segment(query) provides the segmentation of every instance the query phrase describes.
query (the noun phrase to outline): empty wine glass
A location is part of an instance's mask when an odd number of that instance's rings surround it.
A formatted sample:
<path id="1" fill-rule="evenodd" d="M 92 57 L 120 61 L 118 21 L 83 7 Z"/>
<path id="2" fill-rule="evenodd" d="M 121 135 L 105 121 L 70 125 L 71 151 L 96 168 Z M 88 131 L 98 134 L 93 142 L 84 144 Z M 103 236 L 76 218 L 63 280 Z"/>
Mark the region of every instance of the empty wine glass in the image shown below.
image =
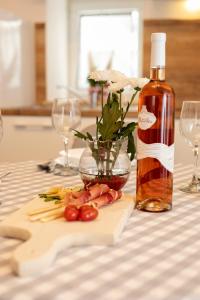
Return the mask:
<path id="1" fill-rule="evenodd" d="M 3 124 L 1 111 L 0 109 L 0 142 L 3 136 Z"/>
<path id="2" fill-rule="evenodd" d="M 197 170 L 198 166 L 198 159 L 200 140 L 200 101 L 184 101 L 182 107 L 180 119 L 180 131 L 189 145 L 193 148 L 194 158 L 194 169 L 192 179 L 190 183 L 180 188 L 181 191 L 189 193 L 199 193 L 200 191 L 200 182 L 198 178 Z"/>
<path id="3" fill-rule="evenodd" d="M 3 123 L 2 119 L 1 110 L 0 111 L 0 142 L 2 140 L 3 134 Z M 0 206 L 2 204 L 1 200 L 0 202 Z"/>
<path id="4" fill-rule="evenodd" d="M 52 111 L 52 123 L 58 134 L 62 137 L 64 144 L 65 155 L 64 156 L 64 165 L 59 167 L 60 168 L 55 168 L 54 172 L 56 175 L 69 176 L 76 175 L 78 174 L 78 170 L 73 168 L 69 166 L 68 155 L 68 141 L 70 137 L 72 130 L 77 128 L 80 124 L 81 120 L 79 103 L 77 99 L 75 98 L 69 98 L 64 99 L 56 99 L 53 104 Z"/>

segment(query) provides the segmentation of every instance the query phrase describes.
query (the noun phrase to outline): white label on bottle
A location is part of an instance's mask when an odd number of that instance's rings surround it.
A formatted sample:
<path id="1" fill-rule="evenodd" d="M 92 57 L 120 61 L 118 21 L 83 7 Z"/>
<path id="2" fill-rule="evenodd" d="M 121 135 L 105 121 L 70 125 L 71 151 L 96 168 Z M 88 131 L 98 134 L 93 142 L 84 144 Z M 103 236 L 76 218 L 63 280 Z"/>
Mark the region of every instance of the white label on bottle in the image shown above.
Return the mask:
<path id="1" fill-rule="evenodd" d="M 169 172 L 173 173 L 174 163 L 174 144 L 173 144 L 170 146 L 164 145 L 166 144 L 158 143 L 146 144 L 139 139 L 139 136 L 137 139 L 137 159 L 143 159 L 149 157 L 157 159 Z"/>
<path id="2" fill-rule="evenodd" d="M 143 129 L 141 130 L 146 130 L 153 126 L 155 124 L 156 120 L 157 120 L 155 115 L 152 113 L 147 111 L 146 105 L 143 105 L 141 110 L 139 114 L 138 115 L 138 122 L 139 128 Z"/>

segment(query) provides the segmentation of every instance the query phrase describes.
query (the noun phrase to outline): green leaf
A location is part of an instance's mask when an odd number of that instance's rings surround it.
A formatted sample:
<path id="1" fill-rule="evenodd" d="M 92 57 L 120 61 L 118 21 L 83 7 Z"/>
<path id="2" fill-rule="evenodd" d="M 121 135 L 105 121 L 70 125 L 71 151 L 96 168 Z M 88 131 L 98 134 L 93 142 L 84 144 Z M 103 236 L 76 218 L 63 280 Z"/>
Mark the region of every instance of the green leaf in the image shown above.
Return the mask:
<path id="1" fill-rule="evenodd" d="M 132 161 L 134 159 L 136 151 L 134 140 L 133 134 L 131 132 L 128 136 L 128 140 L 127 153 L 130 154 L 130 160 Z"/>
<path id="2" fill-rule="evenodd" d="M 97 85 L 95 81 L 95 80 L 88 78 L 89 85 L 92 87 L 95 87 Z"/>
<path id="3" fill-rule="evenodd" d="M 47 202 L 51 201 L 60 200 L 60 197 L 58 196 L 49 196 L 43 199 L 45 200 L 43 201 Z"/>
<path id="4" fill-rule="evenodd" d="M 133 133 L 137 125 L 137 124 L 136 122 L 132 122 L 130 123 L 126 126 L 121 129 L 120 136 L 123 137 L 127 137 L 129 134 Z"/>
<path id="5" fill-rule="evenodd" d="M 138 92 L 142 90 L 140 89 L 142 88 L 138 87 L 133 88 Z"/>
<path id="6" fill-rule="evenodd" d="M 88 132 L 86 132 L 87 138 L 91 141 L 93 141 L 93 139 L 92 135 Z"/>
<path id="7" fill-rule="evenodd" d="M 101 123 L 98 124 L 99 133 L 101 134 L 102 140 L 107 140 L 112 139 L 115 133 L 116 132 L 120 129 L 121 125 L 121 122 L 119 121 L 118 120 L 121 115 L 121 111 L 120 110 L 118 101 L 115 99 L 104 105 L 102 115 L 102 119 Z"/>
<path id="8" fill-rule="evenodd" d="M 93 87 L 103 85 L 107 83 L 107 81 L 101 81 L 103 80 L 99 81 L 95 81 L 95 80 L 88 77 L 87 79 L 89 83 L 90 86 Z"/>
<path id="9" fill-rule="evenodd" d="M 109 105 L 114 101 L 118 101 L 119 99 L 119 97 L 117 93 L 109 93 L 107 100 L 107 104 L 109 104 Z"/>
<path id="10" fill-rule="evenodd" d="M 89 139 L 88 138 L 88 136 L 76 130 L 74 130 L 76 133 L 74 135 L 79 138 L 85 140 Z"/>

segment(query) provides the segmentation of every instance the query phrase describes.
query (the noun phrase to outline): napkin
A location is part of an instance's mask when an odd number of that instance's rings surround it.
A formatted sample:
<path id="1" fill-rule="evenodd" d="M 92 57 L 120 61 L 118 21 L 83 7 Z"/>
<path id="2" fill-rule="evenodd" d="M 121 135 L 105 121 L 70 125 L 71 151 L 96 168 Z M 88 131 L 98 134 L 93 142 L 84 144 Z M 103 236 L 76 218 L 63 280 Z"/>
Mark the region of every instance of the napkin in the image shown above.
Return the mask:
<path id="1" fill-rule="evenodd" d="M 64 152 L 63 150 L 59 152 L 59 156 L 51 161 L 42 164 L 38 164 L 38 168 L 41 170 L 48 172 L 53 172 L 56 166 L 58 167 L 64 166 L 65 160 L 65 150 Z M 82 148 L 77 148 L 75 149 L 70 149 L 68 155 L 69 166 L 78 170 L 80 157 L 84 149 Z"/>

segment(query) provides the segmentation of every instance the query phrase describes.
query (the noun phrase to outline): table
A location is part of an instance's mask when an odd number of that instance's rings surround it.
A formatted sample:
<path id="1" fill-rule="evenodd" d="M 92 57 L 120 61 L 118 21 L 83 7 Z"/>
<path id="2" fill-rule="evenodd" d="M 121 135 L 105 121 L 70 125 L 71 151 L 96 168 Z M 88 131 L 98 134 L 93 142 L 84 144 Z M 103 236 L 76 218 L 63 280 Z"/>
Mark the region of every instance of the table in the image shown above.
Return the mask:
<path id="1" fill-rule="evenodd" d="M 173 208 L 170 212 L 157 214 L 134 211 L 122 235 L 122 239 L 117 245 L 108 247 L 102 246 L 95 246 L 75 247 L 67 249 L 60 254 L 55 263 L 47 272 L 38 278 L 19 278 L 12 274 L 9 264 L 9 259 L 13 250 L 21 241 L 12 239 L 0 238 L 0 300 L 30 300 L 35 299 L 62 300 L 96 300 L 100 299 L 104 300 L 123 299 L 162 300 L 166 299 L 175 300 L 195 300 L 200 299 L 200 197 L 196 195 L 189 195 L 178 191 L 177 187 L 190 178 L 191 174 L 191 166 L 180 165 L 176 165 Z M 12 172 L 2 183 L 0 193 L 0 200 L 4 203 L 0 207 L 0 220 L 4 219 L 7 215 L 23 205 L 35 195 L 53 185 L 62 184 L 77 184 L 81 181 L 78 176 L 71 178 L 65 178 L 42 172 L 37 170 L 36 161 L 2 164 L 0 168 L 3 173 L 6 169 Z M 131 193 L 135 191 L 135 171 L 133 170 L 125 191 Z"/>

